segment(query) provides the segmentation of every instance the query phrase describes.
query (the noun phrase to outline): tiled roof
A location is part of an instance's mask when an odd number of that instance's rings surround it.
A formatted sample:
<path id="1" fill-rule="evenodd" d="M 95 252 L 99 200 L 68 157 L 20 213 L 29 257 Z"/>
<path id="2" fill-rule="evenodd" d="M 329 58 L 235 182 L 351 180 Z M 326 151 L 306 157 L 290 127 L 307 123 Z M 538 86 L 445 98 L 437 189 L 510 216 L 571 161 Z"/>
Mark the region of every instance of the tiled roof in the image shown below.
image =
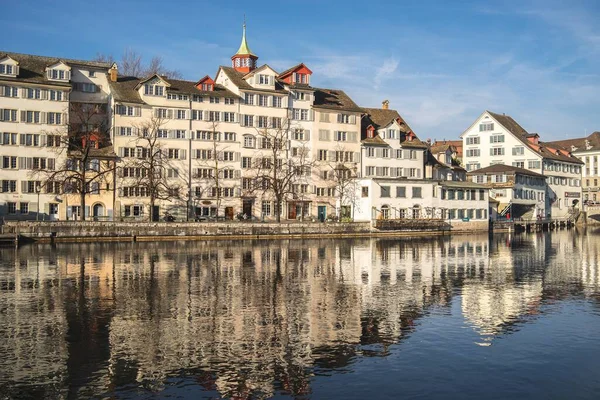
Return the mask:
<path id="1" fill-rule="evenodd" d="M 144 104 L 144 103 L 140 97 L 138 91 L 134 88 L 140 83 L 141 79 L 134 77 L 129 77 L 119 76 L 116 82 L 108 81 L 111 88 L 111 91 L 115 100 L 123 102 Z"/>
<path id="2" fill-rule="evenodd" d="M 396 110 L 390 109 L 368 108 L 361 108 L 366 115 L 362 118 L 361 125 L 361 137 L 366 138 L 366 130 L 371 125 L 377 130 L 387 126 L 397 119 L 400 119 L 401 131 L 406 134 L 410 132 L 414 133 L 408 124 L 403 119 Z M 400 142 L 402 147 L 427 148 L 426 144 L 422 142 L 415 136 L 412 141 L 406 140 L 406 135 L 402 135 L 403 140 Z"/>
<path id="3" fill-rule="evenodd" d="M 19 75 L 17 78 L 5 77 L 0 78 L 3 80 L 7 80 L 37 83 L 41 83 L 60 86 L 72 86 L 67 82 L 62 82 L 50 81 L 46 79 L 46 67 L 61 61 L 71 66 L 85 66 L 104 69 L 109 69 L 113 65 L 109 63 L 90 61 L 69 59 L 54 57 L 49 57 L 17 53 L 5 52 L 0 51 L 0 60 L 6 56 L 13 59 L 19 63 Z"/>
<path id="4" fill-rule="evenodd" d="M 569 139 L 549 142 L 546 142 L 546 144 L 552 146 L 562 148 L 568 151 L 576 152 L 587 151 L 596 151 L 600 150 L 600 132 L 596 131 L 586 137 Z"/>
<path id="5" fill-rule="evenodd" d="M 452 146 L 454 151 L 456 151 L 458 159 L 462 157 L 463 149 L 463 144 L 462 140 L 445 140 L 439 141 L 435 140 L 432 146 L 432 149 L 438 146 L 442 146 L 444 145 L 448 146 Z"/>
<path id="6" fill-rule="evenodd" d="M 284 76 L 292 72 L 298 68 L 305 65 L 303 63 L 299 63 L 290 68 L 286 70 L 285 70 L 278 75 L 279 77 Z"/>
<path id="7" fill-rule="evenodd" d="M 526 137 L 531 137 L 531 134 L 522 127 L 510 116 L 503 114 L 499 114 L 487 111 L 493 118 L 515 136 L 520 141 L 530 149 L 544 158 L 559 161 L 582 164 L 584 162 L 573 156 L 568 156 L 560 153 L 558 154 L 549 149 L 548 143 L 540 142 L 536 145 L 530 142 Z"/>
<path id="8" fill-rule="evenodd" d="M 314 93 L 315 99 L 312 107 L 317 108 L 354 112 L 361 112 L 363 111 L 344 91 L 336 89 L 314 88 L 315 92 Z"/>
<path id="9" fill-rule="evenodd" d="M 361 140 L 362 143 L 367 145 L 376 146 L 389 146 L 389 144 L 378 135 L 373 136 L 375 137 L 370 138 L 366 138 Z"/>
<path id="10" fill-rule="evenodd" d="M 506 173 L 518 173 L 524 175 L 534 176 L 539 177 L 544 177 L 543 175 L 529 170 L 513 166 L 510 166 L 502 164 L 496 164 L 486 167 L 482 168 L 472 171 L 468 172 L 468 176 L 485 174 Z"/>
<path id="11" fill-rule="evenodd" d="M 179 93 L 192 95 L 195 94 L 207 96 L 222 97 L 228 97 L 237 98 L 238 96 L 222 86 L 218 84 L 214 86 L 214 91 L 203 91 L 196 88 L 195 82 L 189 81 L 162 78 L 172 86 L 167 88 L 167 92 L 175 94 Z M 137 103 L 143 104 L 144 103 L 135 87 L 144 80 L 133 77 L 127 77 L 119 76 L 117 82 L 109 82 L 115 99 L 122 102 Z"/>
<path id="12" fill-rule="evenodd" d="M 288 91 L 284 89 L 283 85 L 279 81 L 275 80 L 275 89 L 261 89 L 252 87 L 244 78 L 245 74 L 237 71 L 232 67 L 220 66 L 220 69 L 224 71 L 227 76 L 235 86 L 242 90 L 245 90 L 259 92 L 275 93 L 284 94 L 288 94 Z"/>

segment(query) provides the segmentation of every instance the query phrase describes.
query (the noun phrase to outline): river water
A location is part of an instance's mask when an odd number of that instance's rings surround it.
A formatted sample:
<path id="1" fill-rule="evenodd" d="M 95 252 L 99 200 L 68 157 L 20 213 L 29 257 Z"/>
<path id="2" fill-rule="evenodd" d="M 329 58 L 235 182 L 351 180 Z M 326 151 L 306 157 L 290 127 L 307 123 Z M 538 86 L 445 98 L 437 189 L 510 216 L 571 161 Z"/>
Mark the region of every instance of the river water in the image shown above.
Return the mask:
<path id="1" fill-rule="evenodd" d="M 0 251 L 0 398 L 297 398 L 538 399 L 600 399 L 600 232 L 588 229 L 531 234 L 460 235 L 430 238 L 288 240 L 274 241 L 231 241 L 34 245 Z"/>

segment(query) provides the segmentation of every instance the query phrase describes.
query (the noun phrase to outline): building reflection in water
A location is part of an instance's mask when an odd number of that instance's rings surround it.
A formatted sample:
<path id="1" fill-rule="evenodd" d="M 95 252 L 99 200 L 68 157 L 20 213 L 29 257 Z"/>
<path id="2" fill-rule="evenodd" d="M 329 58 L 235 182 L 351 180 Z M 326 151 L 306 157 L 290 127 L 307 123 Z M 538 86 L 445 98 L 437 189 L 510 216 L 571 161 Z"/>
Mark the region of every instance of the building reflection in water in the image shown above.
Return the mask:
<path id="1" fill-rule="evenodd" d="M 544 303 L 575 295 L 593 297 L 598 296 L 598 237 L 589 232 L 562 232 L 557 234 L 474 236 L 458 236 L 421 239 L 379 239 L 92 244 L 48 246 L 31 246 L 3 251 L 0 270 L 0 323 L 2 362 L 0 373 L 0 395 L 21 393 L 25 396 L 109 396 L 114 392 L 133 390 L 162 391 L 173 377 L 185 377 L 214 395 L 240 398 L 266 397 L 279 393 L 309 395 L 312 376 L 334 370 L 350 370 L 358 357 L 386 357 L 391 348 L 419 329 L 419 319 L 432 311 L 450 314 L 452 305 L 457 303 L 465 321 L 480 337 L 479 344 L 491 344 L 494 338 L 509 333 L 536 316 Z"/>

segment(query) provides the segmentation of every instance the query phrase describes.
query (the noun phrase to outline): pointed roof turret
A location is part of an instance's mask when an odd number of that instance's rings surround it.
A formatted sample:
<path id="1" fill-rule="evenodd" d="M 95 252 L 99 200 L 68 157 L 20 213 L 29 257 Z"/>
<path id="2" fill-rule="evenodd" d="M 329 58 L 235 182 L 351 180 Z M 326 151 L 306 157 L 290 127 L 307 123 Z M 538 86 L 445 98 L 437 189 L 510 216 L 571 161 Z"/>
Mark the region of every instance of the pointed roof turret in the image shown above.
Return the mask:
<path id="1" fill-rule="evenodd" d="M 247 43 L 246 34 L 246 28 L 245 17 L 244 19 L 243 30 L 243 34 L 241 43 L 239 48 L 235 55 L 232 56 L 232 67 L 237 71 L 246 74 L 255 69 L 258 56 L 253 53 L 250 49 Z"/>
<path id="2" fill-rule="evenodd" d="M 236 55 L 249 55 L 256 56 L 250 49 L 247 42 L 246 35 L 246 24 L 244 19 L 243 30 L 243 34 L 241 43 Z"/>

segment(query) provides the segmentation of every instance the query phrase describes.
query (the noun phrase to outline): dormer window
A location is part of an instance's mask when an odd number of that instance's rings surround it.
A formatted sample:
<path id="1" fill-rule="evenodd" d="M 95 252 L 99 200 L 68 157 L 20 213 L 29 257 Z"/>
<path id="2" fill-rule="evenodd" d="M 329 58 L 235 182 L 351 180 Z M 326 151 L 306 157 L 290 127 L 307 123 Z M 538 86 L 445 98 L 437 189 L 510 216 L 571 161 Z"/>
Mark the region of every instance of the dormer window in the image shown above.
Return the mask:
<path id="1" fill-rule="evenodd" d="M 269 85 L 272 83 L 271 78 L 269 75 L 261 74 L 259 75 L 258 76 L 258 83 L 262 85 Z"/>
<path id="2" fill-rule="evenodd" d="M 309 84 L 309 75 L 304 73 L 294 73 L 293 76 L 293 83 Z"/>
<path id="3" fill-rule="evenodd" d="M 155 85 L 147 84 L 145 85 L 144 86 L 144 94 L 147 95 L 160 96 L 164 96 L 164 87 L 160 85 Z"/>
<path id="4" fill-rule="evenodd" d="M 212 84 L 203 83 L 201 86 L 201 90 L 204 91 L 213 91 L 214 87 Z"/>
<path id="5" fill-rule="evenodd" d="M 47 78 L 53 80 L 62 80 L 66 81 L 70 80 L 70 71 L 68 71 L 60 69 L 48 69 L 47 72 Z"/>
<path id="6" fill-rule="evenodd" d="M 15 72 L 13 72 L 15 69 L 13 65 L 10 65 L 0 64 L 0 74 L 5 75 L 16 75 Z"/>

